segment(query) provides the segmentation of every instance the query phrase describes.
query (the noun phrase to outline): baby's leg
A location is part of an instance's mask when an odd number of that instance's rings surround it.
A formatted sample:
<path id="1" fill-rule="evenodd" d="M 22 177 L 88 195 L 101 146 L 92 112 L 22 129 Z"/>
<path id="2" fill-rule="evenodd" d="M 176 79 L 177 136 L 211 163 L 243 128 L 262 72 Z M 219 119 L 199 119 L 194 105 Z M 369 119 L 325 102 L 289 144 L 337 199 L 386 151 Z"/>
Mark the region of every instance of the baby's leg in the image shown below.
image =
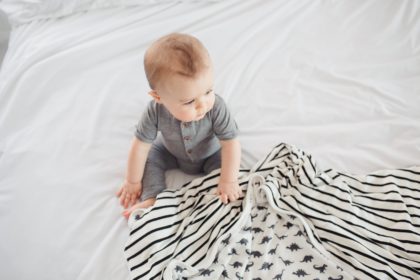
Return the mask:
<path id="1" fill-rule="evenodd" d="M 142 192 L 140 198 L 140 202 L 123 212 L 123 215 L 128 218 L 132 211 L 138 208 L 145 208 L 149 207 L 153 205 L 155 201 L 155 197 L 166 188 L 166 184 L 165 175 L 166 170 L 177 168 L 177 164 L 176 159 L 163 145 L 160 141 L 156 141 L 152 146 L 149 152 L 145 167 L 144 174 L 142 180 Z"/>
<path id="2" fill-rule="evenodd" d="M 178 167 L 176 159 L 164 146 L 160 141 L 153 144 L 149 152 L 145 167 L 144 174 L 142 180 L 142 191 L 140 201 L 146 200 L 150 198 L 154 198 L 161 192 L 166 188 L 165 172 L 170 169 L 173 169 Z"/>

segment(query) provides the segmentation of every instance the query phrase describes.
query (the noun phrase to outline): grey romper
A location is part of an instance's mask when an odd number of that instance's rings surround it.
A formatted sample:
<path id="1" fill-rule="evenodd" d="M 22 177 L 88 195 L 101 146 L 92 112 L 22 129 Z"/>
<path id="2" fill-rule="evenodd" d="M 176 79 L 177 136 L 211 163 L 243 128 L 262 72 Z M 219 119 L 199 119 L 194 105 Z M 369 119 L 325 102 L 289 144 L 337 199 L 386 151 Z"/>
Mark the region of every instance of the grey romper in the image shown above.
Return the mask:
<path id="1" fill-rule="evenodd" d="M 142 181 L 142 186 L 143 190 L 140 199 L 142 201 L 156 196 L 166 188 L 165 175 L 166 170 L 178 168 L 186 173 L 193 174 L 204 173 L 208 174 L 213 170 L 220 168 L 221 164 L 221 148 L 219 140 L 229 140 L 235 138 L 238 133 L 238 128 L 225 103 L 221 97 L 216 94 L 213 108 L 201 119 L 197 121 L 187 122 L 182 122 L 174 118 L 164 106 L 153 101 L 150 101 L 136 128 L 135 136 L 140 140 L 147 143 L 153 143 L 148 155 Z M 161 134 L 158 135 L 159 130 Z"/>

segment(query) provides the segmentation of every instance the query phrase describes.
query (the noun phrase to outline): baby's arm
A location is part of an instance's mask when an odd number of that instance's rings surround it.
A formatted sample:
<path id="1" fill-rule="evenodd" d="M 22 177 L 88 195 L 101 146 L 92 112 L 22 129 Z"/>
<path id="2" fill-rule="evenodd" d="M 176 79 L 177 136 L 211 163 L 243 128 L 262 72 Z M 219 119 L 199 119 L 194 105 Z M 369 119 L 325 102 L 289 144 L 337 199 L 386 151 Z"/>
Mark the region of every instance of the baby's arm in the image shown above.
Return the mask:
<path id="1" fill-rule="evenodd" d="M 142 187 L 141 182 L 143 175 L 145 165 L 147 158 L 151 145 L 150 143 L 146 143 L 140 140 L 135 136 L 132 141 L 129 153 L 126 174 L 126 178 L 120 189 L 117 193 L 117 196 L 120 197 L 120 203 L 126 208 L 131 205 L 136 203 L 137 200 L 140 196 Z"/>
<path id="2" fill-rule="evenodd" d="M 240 165 L 241 155 L 241 149 L 240 142 L 236 138 L 228 140 L 221 140 L 221 175 L 219 183 L 217 192 L 220 196 L 222 202 L 226 204 L 228 201 L 235 201 L 242 195 L 242 191 L 238 183 L 238 178 Z"/>

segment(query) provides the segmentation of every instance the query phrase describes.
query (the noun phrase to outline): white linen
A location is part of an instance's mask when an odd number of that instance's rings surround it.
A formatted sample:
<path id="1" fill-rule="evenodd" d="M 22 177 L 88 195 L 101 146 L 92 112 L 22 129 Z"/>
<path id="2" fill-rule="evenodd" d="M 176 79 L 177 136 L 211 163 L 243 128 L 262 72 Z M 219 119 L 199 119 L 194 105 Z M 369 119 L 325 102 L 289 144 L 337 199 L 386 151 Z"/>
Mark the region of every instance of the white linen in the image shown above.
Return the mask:
<path id="1" fill-rule="evenodd" d="M 0 0 L 0 10 L 3 10 L 7 15 L 11 25 L 15 27 L 35 20 L 57 18 L 91 10 L 118 7 L 128 7 L 138 5 L 148 5 L 164 3 L 191 2 L 211 2 L 222 1 L 220 0 Z"/>
<path id="2" fill-rule="evenodd" d="M 53 20 L 32 21 L 13 29 L 0 74 L 0 233 L 0 279 L 128 279 L 128 273 L 123 254 L 123 247 L 128 234 L 128 227 L 121 215 L 122 209 L 114 195 L 124 177 L 128 148 L 137 120 L 150 97 L 142 66 L 142 56 L 147 46 L 158 37 L 173 31 L 187 32 L 198 37 L 208 48 L 215 64 L 216 90 L 226 101 L 236 119 L 241 131 L 240 138 L 243 151 L 243 166 L 250 168 L 278 142 L 290 143 L 312 154 L 319 164 L 349 173 L 364 174 L 380 169 L 392 169 L 420 164 L 420 3 L 416 1 L 264 1 L 248 0 L 211 3 L 167 3 L 157 5 L 97 10 Z M 171 176 L 168 180 L 175 188 L 184 177 L 178 173 L 178 179 Z"/>

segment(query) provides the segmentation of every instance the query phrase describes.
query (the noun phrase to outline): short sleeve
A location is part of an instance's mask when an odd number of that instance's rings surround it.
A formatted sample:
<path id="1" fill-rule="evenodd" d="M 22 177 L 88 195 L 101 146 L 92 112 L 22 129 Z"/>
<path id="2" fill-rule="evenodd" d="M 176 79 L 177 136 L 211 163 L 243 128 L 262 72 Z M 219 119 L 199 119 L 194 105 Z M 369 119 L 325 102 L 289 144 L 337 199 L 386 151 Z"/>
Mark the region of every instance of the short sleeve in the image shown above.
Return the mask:
<path id="1" fill-rule="evenodd" d="M 234 119 L 230 113 L 224 101 L 220 96 L 216 95 L 215 103 L 213 109 L 212 122 L 213 120 L 213 130 L 216 136 L 220 140 L 228 140 L 232 139 L 236 137 L 238 133 L 238 127 Z"/>
<path id="2" fill-rule="evenodd" d="M 136 127 L 136 129 L 135 136 L 140 140 L 147 143 L 151 143 L 156 139 L 158 130 L 158 115 L 156 103 L 154 101 L 150 101 L 148 105 Z"/>

